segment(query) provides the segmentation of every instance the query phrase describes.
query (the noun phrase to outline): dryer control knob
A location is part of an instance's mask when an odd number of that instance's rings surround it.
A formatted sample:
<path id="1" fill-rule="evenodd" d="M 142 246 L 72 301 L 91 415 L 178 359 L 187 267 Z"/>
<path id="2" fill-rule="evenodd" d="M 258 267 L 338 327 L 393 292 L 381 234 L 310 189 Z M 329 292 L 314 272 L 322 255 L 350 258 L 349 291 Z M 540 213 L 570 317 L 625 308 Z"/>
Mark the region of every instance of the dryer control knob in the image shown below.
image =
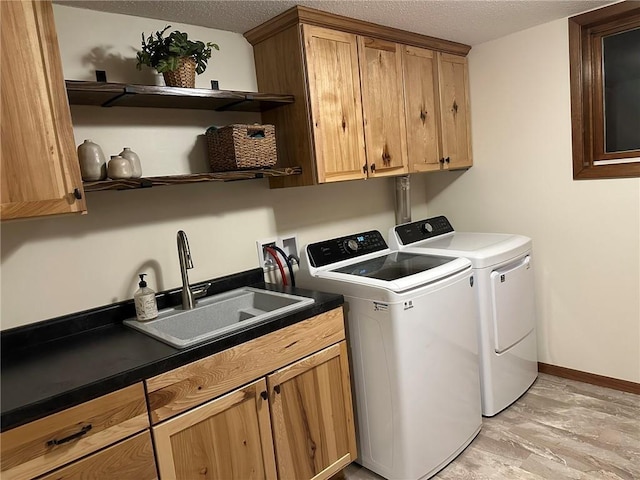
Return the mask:
<path id="1" fill-rule="evenodd" d="M 422 231 L 425 233 L 430 233 L 433 231 L 433 227 L 430 223 L 426 222 L 427 223 L 424 223 L 422 227 Z"/>
<path id="2" fill-rule="evenodd" d="M 350 240 L 345 240 L 344 245 L 347 251 L 353 253 L 355 253 L 358 249 L 358 243 L 353 239 L 348 239 Z"/>

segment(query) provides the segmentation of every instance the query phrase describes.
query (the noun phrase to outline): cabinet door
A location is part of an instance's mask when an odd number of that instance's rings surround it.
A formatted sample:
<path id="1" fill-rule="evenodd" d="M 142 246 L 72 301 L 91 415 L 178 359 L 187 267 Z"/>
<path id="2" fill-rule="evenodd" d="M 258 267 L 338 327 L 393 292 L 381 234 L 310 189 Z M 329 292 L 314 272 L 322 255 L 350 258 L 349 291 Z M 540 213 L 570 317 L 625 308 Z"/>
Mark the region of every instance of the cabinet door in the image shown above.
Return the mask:
<path id="1" fill-rule="evenodd" d="M 441 169 L 439 138 L 439 120 L 440 116 L 438 100 L 437 83 L 436 53 L 430 50 L 416 47 L 406 46 L 403 49 L 403 63 L 406 125 L 407 133 L 407 148 L 410 172 L 426 172 Z"/>
<path id="2" fill-rule="evenodd" d="M 343 341 L 278 371 L 268 377 L 268 381 L 271 403 L 271 414 L 276 450 L 279 478 L 283 480 L 327 479 L 354 460 L 357 455 L 346 343 Z"/>
<path id="3" fill-rule="evenodd" d="M 440 95 L 441 117 L 442 154 L 445 159 L 445 168 L 451 169 L 472 167 L 470 124 L 468 72 L 467 61 L 466 57 L 442 53 L 438 53 L 439 89 Z"/>
<path id="4" fill-rule="evenodd" d="M 154 480 L 158 479 L 149 431 L 146 431 L 99 452 L 88 456 L 37 480 L 119 480 L 124 479 L 147 480 Z"/>
<path id="5" fill-rule="evenodd" d="M 402 48 L 399 44 L 365 37 L 358 37 L 358 49 L 362 91 L 362 97 L 367 160 L 369 168 L 369 176 L 377 176 L 400 175 L 408 172 L 402 74 Z"/>
<path id="6" fill-rule="evenodd" d="M 303 25 L 309 100 L 311 107 L 312 132 L 314 145 L 318 183 L 365 178 L 367 174 L 363 168 L 366 164 L 363 128 L 360 83 L 358 68 L 357 45 L 355 35 L 307 25 Z"/>
<path id="7" fill-rule="evenodd" d="M 248 385 L 198 407 L 188 412 L 153 427 L 159 471 L 162 480 L 176 480 L 202 478 L 210 478 L 230 480 L 275 479 L 276 475 L 265 380 L 261 379 Z"/>
<path id="8" fill-rule="evenodd" d="M 0 167 L 2 171 L 0 220 L 86 211 L 84 196 L 62 70 L 51 1 L 1 1 L 1 25 L 0 62 L 3 66 L 0 75 L 2 111 L 0 120 L 2 141 Z"/>

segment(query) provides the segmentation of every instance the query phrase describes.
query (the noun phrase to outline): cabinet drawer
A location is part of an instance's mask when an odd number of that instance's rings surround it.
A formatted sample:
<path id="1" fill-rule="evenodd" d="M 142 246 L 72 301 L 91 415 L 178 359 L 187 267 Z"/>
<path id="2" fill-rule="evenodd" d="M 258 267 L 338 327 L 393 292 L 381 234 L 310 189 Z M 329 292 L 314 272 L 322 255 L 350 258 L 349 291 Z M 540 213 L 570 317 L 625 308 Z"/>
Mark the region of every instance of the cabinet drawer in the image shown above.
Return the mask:
<path id="1" fill-rule="evenodd" d="M 150 433 L 146 431 L 124 441 L 118 443 L 99 452 L 77 461 L 50 474 L 38 478 L 38 480 L 119 480 L 124 479 L 147 480 L 154 480 L 158 479 L 155 463 Z"/>
<path id="2" fill-rule="evenodd" d="M 345 339 L 342 307 L 340 307 L 276 331 L 147 380 L 147 387 L 152 424 L 155 424 L 219 396 L 328 346 Z"/>
<path id="3" fill-rule="evenodd" d="M 149 426 L 148 414 L 145 399 L 143 385 L 139 383 L 123 389 L 5 432 L 0 436 L 1 444 L 1 468 L 3 480 L 33 478 L 141 431 Z"/>

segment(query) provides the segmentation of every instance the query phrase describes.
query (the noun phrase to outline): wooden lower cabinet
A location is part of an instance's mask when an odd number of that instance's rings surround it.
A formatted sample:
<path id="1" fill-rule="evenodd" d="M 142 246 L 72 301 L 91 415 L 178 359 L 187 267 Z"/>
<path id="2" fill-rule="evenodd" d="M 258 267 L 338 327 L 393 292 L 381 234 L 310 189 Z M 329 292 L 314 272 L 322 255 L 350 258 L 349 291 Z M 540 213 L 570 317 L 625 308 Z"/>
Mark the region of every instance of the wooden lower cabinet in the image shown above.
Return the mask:
<path id="1" fill-rule="evenodd" d="M 2 480 L 28 480 L 50 472 L 88 455 L 115 444 L 149 428 L 149 420 L 143 385 L 138 383 L 32 422 L 4 432 L 0 435 L 0 467 Z M 71 478 L 97 478 L 84 476 Z M 135 480 L 143 480 L 141 476 Z"/>
<path id="2" fill-rule="evenodd" d="M 162 480 L 205 479 L 246 480 L 252 479 L 317 480 L 329 478 L 357 458 L 346 343 L 342 341 L 240 388 L 153 427 L 160 476 Z"/>
<path id="3" fill-rule="evenodd" d="M 356 445 L 346 343 L 343 341 L 276 372 L 268 377 L 271 406 L 271 416 L 275 442 L 279 479 L 296 480 L 329 478 L 356 459 Z"/>
<path id="4" fill-rule="evenodd" d="M 38 480 L 120 480 L 124 479 L 141 480 L 154 480 L 158 479 L 151 438 L 148 430 L 133 437 L 73 463 L 54 472 L 38 478 Z"/>
<path id="5" fill-rule="evenodd" d="M 156 444 L 159 470 L 162 480 L 211 479 L 239 480 L 262 479 L 277 479 L 270 424 L 265 380 L 261 379 L 250 384 L 158 425 L 152 428 Z"/>

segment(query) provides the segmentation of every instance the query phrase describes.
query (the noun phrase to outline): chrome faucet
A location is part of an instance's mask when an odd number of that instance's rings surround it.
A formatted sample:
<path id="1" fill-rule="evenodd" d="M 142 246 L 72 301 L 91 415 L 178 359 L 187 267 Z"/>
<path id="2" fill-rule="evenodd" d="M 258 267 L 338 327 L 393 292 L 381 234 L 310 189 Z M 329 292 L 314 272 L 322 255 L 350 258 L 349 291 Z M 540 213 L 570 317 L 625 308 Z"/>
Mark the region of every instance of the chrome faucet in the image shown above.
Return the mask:
<path id="1" fill-rule="evenodd" d="M 207 283 L 195 290 L 192 290 L 189 284 L 187 270 L 193 268 L 193 263 L 186 233 L 181 230 L 177 232 L 177 244 L 182 282 L 182 305 L 183 309 L 188 310 L 193 309 L 195 305 L 195 299 L 205 295 L 212 283 Z"/>

